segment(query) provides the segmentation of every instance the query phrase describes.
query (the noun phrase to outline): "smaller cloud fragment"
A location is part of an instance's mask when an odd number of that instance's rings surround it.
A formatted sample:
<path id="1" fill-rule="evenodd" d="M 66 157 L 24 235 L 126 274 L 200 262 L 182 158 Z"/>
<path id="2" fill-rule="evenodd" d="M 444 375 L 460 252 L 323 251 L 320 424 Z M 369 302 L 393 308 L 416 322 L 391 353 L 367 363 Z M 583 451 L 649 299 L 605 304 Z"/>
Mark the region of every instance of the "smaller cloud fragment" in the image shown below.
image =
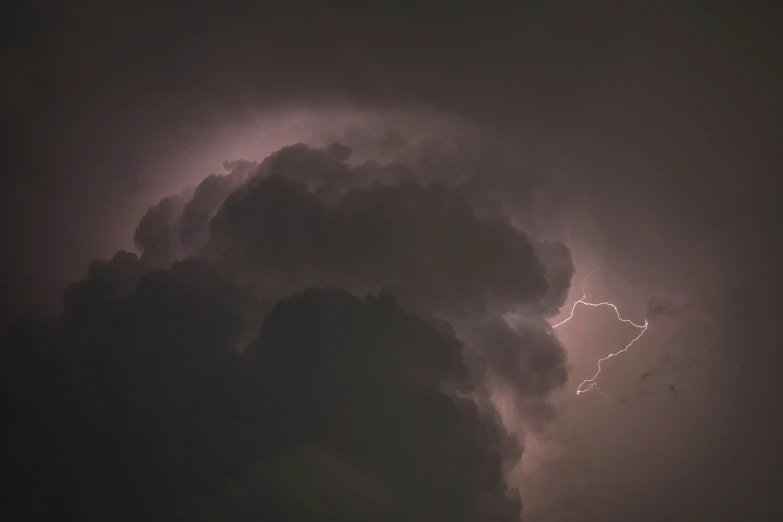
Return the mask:
<path id="1" fill-rule="evenodd" d="M 667 297 L 660 298 L 656 297 L 652 297 L 648 299 L 647 308 L 647 314 L 648 318 L 652 318 L 660 316 L 665 316 L 676 317 L 690 310 L 691 308 L 690 304 L 686 303 L 678 305 L 673 303 L 671 299 Z"/>

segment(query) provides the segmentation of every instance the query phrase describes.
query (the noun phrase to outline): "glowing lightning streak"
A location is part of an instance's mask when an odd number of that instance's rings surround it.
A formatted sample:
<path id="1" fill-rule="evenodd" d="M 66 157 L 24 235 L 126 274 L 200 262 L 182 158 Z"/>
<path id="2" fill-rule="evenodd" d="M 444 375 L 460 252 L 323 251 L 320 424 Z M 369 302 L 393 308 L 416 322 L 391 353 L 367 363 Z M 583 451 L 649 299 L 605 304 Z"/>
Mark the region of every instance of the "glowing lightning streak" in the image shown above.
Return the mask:
<path id="1" fill-rule="evenodd" d="M 630 324 L 640 330 L 640 333 L 621 350 L 610 354 L 598 360 L 597 365 L 597 370 L 592 378 L 584 380 L 579 386 L 576 391 L 577 395 L 596 389 L 600 390 L 597 385 L 596 380 L 601 371 L 601 363 L 628 350 L 635 342 L 643 336 L 648 327 L 648 322 L 646 319 L 642 325 L 637 324 L 630 320 L 622 318 L 616 305 L 608 302 L 592 303 L 586 301 L 587 295 L 584 288 L 584 284 L 591 275 L 598 270 L 596 269 L 586 276 L 580 286 L 583 293 L 582 297 L 572 305 L 571 311 L 569 317 L 552 326 L 554 330 L 574 317 L 575 309 L 578 304 L 582 304 L 586 306 L 595 307 L 608 306 L 612 308 L 615 312 L 619 321 Z"/>

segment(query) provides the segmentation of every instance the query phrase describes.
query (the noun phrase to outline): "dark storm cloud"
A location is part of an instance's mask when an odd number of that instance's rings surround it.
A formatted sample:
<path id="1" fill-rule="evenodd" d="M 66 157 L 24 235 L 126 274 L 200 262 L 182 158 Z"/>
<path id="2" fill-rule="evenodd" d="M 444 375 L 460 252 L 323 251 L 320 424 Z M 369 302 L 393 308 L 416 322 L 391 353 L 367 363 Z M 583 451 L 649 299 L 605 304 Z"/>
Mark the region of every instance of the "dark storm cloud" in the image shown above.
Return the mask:
<path id="1" fill-rule="evenodd" d="M 217 259 L 218 266 L 246 280 L 266 281 L 290 290 L 314 284 L 334 284 L 361 292 L 386 287 L 431 309 L 492 306 L 502 309 L 525 304 L 546 314 L 556 313 L 566 298 L 574 268 L 568 249 L 560 243 L 535 240 L 501 220 L 482 220 L 463 190 L 429 182 L 439 177 L 424 165 L 412 167 L 399 163 L 380 164 L 373 161 L 348 164 L 352 149 L 336 143 L 320 150 L 301 144 L 285 148 L 271 155 L 254 170 L 248 183 L 229 193 L 237 172 L 224 176 L 211 176 L 199 185 L 179 216 L 172 216 L 173 204 L 168 197 L 149 210 L 137 229 L 136 241 L 143 249 L 142 257 L 164 266 L 170 259 L 158 253 L 175 251 Z M 193 240 L 183 249 L 182 231 L 188 231 Z M 188 210 L 194 207 L 202 209 L 197 213 Z"/>
<path id="2" fill-rule="evenodd" d="M 134 241 L 143 251 L 143 255 L 146 260 L 152 260 L 155 264 L 167 266 L 182 256 L 180 245 L 180 239 L 177 235 L 178 221 L 184 207 L 184 198 L 175 196 L 168 196 L 149 209 L 137 226 L 134 236 Z"/>
<path id="3" fill-rule="evenodd" d="M 179 219 L 157 220 L 162 229 L 153 237 L 168 238 L 174 246 L 165 247 L 155 244 L 142 252 L 142 259 L 155 259 L 164 266 L 167 259 L 156 256 L 158 251 L 173 251 L 181 246 L 178 230 L 191 229 L 203 238 L 200 248 L 190 250 L 190 254 L 213 260 L 220 271 L 268 295 L 281 295 L 312 286 L 333 285 L 361 294 L 388 288 L 406 307 L 432 319 L 445 319 L 453 323 L 462 339 L 470 339 L 473 365 L 482 366 L 514 392 L 521 414 L 537 423 L 555 414 L 547 399 L 567 378 L 565 353 L 557 338 L 548 334 L 546 325 L 527 322 L 518 332 L 510 328 L 499 314 L 513 310 L 535 316 L 556 314 L 566 297 L 574 269 L 569 250 L 562 243 L 535 240 L 502 220 L 482 219 L 463 189 L 427 181 L 440 175 L 428 169 L 428 162 L 415 162 L 417 151 L 406 156 L 414 164 L 369 162 L 347 163 L 353 150 L 337 142 L 319 150 L 299 143 L 273 153 L 252 172 L 248 181 L 227 195 L 221 177 L 210 177 L 195 189 L 194 197 L 222 203 L 216 210 L 201 214 L 195 224 L 184 211 Z M 423 149 L 436 150 L 449 160 L 445 146 L 431 139 Z M 142 224 L 158 216 L 165 199 L 149 211 Z"/>
<path id="4" fill-rule="evenodd" d="M 479 367 L 484 368 L 496 379 L 493 384 L 511 392 L 511 399 L 520 417 L 525 420 L 527 429 L 539 429 L 556 416 L 556 410 L 548 401 L 549 395 L 568 380 L 565 351 L 557 338 L 549 333 L 548 328 L 532 324 L 519 324 L 512 326 L 501 316 L 490 316 L 474 320 L 460 329 L 468 345 L 474 346 L 478 353 L 468 355 L 469 360 L 480 359 Z"/>
<path id="5" fill-rule="evenodd" d="M 160 267 L 167 267 L 173 262 L 186 256 L 195 254 L 208 240 L 208 224 L 228 196 L 247 179 L 248 175 L 257 167 L 257 163 L 241 160 L 224 163 L 224 168 L 229 169 L 231 173 L 224 175 L 211 175 L 199 183 L 195 189 L 186 189 L 182 194 L 165 197 L 147 211 L 135 229 L 134 240 L 136 244 L 142 251 L 142 258 Z"/>
<path id="6" fill-rule="evenodd" d="M 386 162 L 401 162 L 417 172 L 426 174 L 426 180 L 440 183 L 462 190 L 479 216 L 494 220 L 507 220 L 511 217 L 523 221 L 527 228 L 533 224 L 531 204 L 546 181 L 540 170 L 535 169 L 530 159 L 519 146 L 503 134 L 492 132 L 470 121 L 456 120 L 448 122 L 446 130 L 433 125 L 428 133 L 399 129 L 390 126 L 354 125 L 343 133 L 335 132 L 327 135 L 332 139 L 346 143 L 353 148 L 355 157 Z"/>
<path id="7" fill-rule="evenodd" d="M 334 284 L 360 291 L 385 286 L 432 309 L 475 308 L 494 304 L 504 308 L 514 303 L 529 304 L 537 302 L 546 292 L 545 270 L 536 257 L 534 246 L 524 234 L 503 223 L 488 223 L 477 219 L 461 194 L 441 186 L 408 183 L 392 187 L 378 185 L 366 190 L 351 190 L 341 195 L 311 192 L 303 185 L 275 176 L 253 183 L 227 200 L 211 224 L 211 239 L 204 249 L 207 256 L 214 257 L 219 265 L 249 280 L 276 281 L 283 285 Z"/>
<path id="8" fill-rule="evenodd" d="M 49 518 L 67 511 L 82 519 L 135 520 L 142 516 L 189 520 L 247 520 L 257 518 L 379 520 L 517 520 L 522 506 L 505 481 L 505 469 L 522 455 L 518 440 L 508 434 L 488 399 L 496 385 L 512 390 L 520 413 L 531 421 L 544 422 L 554 413 L 547 397 L 566 380 L 565 351 L 540 323 L 566 296 L 573 265 L 564 245 L 537 241 L 502 220 L 481 219 L 461 189 L 427 181 L 427 174 L 400 163 L 350 162 L 352 148 L 336 143 L 318 150 L 301 144 L 283 148 L 259 164 L 244 161 L 225 164 L 229 173 L 213 176 L 151 207 L 137 226 L 134 238 L 142 255 L 120 252 L 108 261 L 94 260 L 85 279 L 66 288 L 61 313 L 52 317 L 29 314 L 17 322 L 4 344 L 14 472 L 27 478 L 17 488 L 20 498 L 49 498 L 39 506 Z M 532 322 L 512 329 L 500 313 L 525 309 Z M 23 502 L 11 505 L 22 514 Z M 35 469 L 47 469 L 46 480 Z"/>
<path id="9" fill-rule="evenodd" d="M 215 272 L 209 262 L 198 260 L 177 261 L 169 270 L 154 271 L 132 254 L 120 253 L 110 262 L 95 262 L 87 278 L 69 290 L 64 314 L 48 319 L 30 316 L 18 323 L 3 346 L 3 372 L 8 410 L 15 502 L 6 505 L 17 516 L 29 516 L 34 501 L 36 512 L 48 519 L 68 514 L 83 520 L 137 520 L 141 518 L 176 520 L 252 520 L 277 516 L 292 520 L 432 520 L 484 520 L 489 513 L 501 513 L 504 520 L 517 520 L 520 504 L 505 494 L 502 463 L 512 439 L 471 401 L 442 393 L 444 382 L 469 392 L 460 342 L 400 308 L 388 292 L 362 300 L 339 289 L 309 290 L 278 302 L 264 318 L 262 305 L 252 296 Z M 260 335 L 243 353 L 234 349 L 250 323 L 262 323 Z"/>

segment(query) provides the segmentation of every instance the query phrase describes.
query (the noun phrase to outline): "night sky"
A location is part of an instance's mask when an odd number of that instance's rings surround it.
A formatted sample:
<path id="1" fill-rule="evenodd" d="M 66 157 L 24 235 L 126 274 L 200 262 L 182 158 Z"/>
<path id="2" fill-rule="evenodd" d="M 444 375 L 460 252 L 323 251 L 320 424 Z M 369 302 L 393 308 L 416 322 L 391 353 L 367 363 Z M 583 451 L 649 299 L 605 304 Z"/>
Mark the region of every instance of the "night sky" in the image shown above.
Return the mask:
<path id="1" fill-rule="evenodd" d="M 340 5 L 332 2 L 62 2 L 19 4 L 2 15 L 0 105 L 0 198 L 3 256 L 0 314 L 6 478 L 1 511 L 5 520 L 152 521 L 348 520 L 585 522 L 774 520 L 783 517 L 776 486 L 783 466 L 783 412 L 779 387 L 783 346 L 778 337 L 783 259 L 780 232 L 782 81 L 777 43 L 778 13 L 746 5 L 681 2 L 560 2 Z M 649 328 L 630 350 L 604 363 L 595 391 L 576 395 L 578 384 L 594 374 L 597 360 L 624 346 L 639 333 L 605 308 L 576 307 L 573 319 L 555 330 L 550 327 L 567 317 L 583 291 Z"/>

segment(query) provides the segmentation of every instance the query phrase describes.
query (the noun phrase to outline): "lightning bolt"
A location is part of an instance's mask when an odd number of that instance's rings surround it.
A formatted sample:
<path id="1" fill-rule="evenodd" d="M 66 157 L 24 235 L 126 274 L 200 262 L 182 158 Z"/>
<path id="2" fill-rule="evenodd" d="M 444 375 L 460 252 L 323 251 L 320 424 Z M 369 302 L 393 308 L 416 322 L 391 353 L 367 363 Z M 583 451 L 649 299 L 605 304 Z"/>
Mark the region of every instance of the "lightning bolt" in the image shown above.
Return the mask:
<path id="1" fill-rule="evenodd" d="M 569 317 L 552 326 L 552 329 L 556 329 L 573 318 L 577 305 L 581 304 L 586 306 L 595 307 L 607 306 L 612 308 L 615 312 L 619 321 L 625 323 L 629 324 L 640 330 L 639 334 L 634 338 L 622 349 L 615 353 L 611 353 L 597 361 L 597 370 L 593 377 L 585 380 L 580 384 L 576 391 L 577 395 L 596 389 L 601 392 L 597 385 L 596 380 L 602 369 L 601 363 L 626 351 L 637 341 L 643 336 L 648 327 L 648 322 L 646 318 L 643 324 L 637 324 L 632 321 L 621 316 L 617 307 L 614 303 L 607 302 L 593 303 L 586 300 L 588 296 L 584 288 L 584 284 L 590 276 L 599 270 L 595 269 L 584 278 L 580 286 L 583 293 L 582 297 L 572 305 Z"/>

